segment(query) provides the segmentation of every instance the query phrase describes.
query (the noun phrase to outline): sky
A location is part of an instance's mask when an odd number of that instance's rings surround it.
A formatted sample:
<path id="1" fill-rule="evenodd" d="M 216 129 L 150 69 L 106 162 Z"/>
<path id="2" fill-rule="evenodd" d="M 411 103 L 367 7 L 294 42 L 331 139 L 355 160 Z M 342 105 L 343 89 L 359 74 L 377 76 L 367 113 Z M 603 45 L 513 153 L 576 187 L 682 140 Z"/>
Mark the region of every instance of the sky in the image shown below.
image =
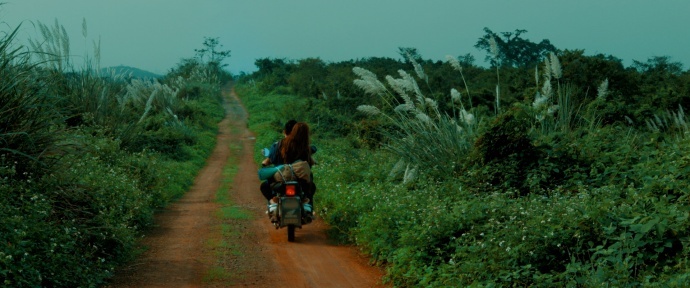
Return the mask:
<path id="1" fill-rule="evenodd" d="M 255 60 L 262 58 L 280 58 L 291 60 L 317 57 L 329 63 L 371 57 L 389 57 L 399 59 L 398 47 L 415 47 L 424 59 L 444 60 L 447 55 L 459 56 L 471 53 L 481 66 L 486 53 L 474 47 L 486 27 L 495 32 L 511 32 L 517 29 L 528 30 L 521 37 L 537 43 L 546 38 L 558 49 L 583 49 L 586 55 L 606 54 L 621 59 L 626 67 L 635 60 L 643 62 L 654 56 L 669 56 L 673 62 L 680 62 L 686 71 L 690 66 L 690 1 L 684 0 L 451 0 L 154 0 L 0 0 L 0 33 L 5 34 L 19 26 L 18 44 L 25 44 L 27 39 L 40 39 L 35 23 L 39 22 L 53 26 L 56 20 L 70 34 L 71 50 L 75 64 L 86 56 L 93 56 L 93 41 L 101 41 L 101 67 L 126 65 L 161 74 L 167 73 L 184 59 L 195 57 L 194 50 L 202 48 L 205 37 L 218 38 L 222 50 L 231 50 L 231 55 L 224 63 L 232 74 L 256 71 Z M 87 22 L 87 38 L 82 37 L 82 22 Z"/>

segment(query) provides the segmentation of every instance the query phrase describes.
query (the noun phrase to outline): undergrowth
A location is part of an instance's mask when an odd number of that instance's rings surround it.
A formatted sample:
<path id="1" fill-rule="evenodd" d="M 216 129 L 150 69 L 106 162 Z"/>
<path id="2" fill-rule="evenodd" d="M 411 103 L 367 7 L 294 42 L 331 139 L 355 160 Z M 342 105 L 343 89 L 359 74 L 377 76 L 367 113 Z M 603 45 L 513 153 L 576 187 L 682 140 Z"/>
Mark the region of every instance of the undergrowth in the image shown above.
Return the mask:
<path id="1" fill-rule="evenodd" d="M 332 226 L 332 237 L 354 243 L 387 270 L 386 280 L 398 287 L 484 287 L 488 286 L 543 287 L 647 286 L 654 287 L 684 287 L 690 276 L 688 263 L 690 231 L 687 176 L 690 171 L 690 162 L 683 109 L 648 121 L 649 130 L 622 123 L 606 126 L 601 117 L 610 96 L 606 81 L 602 81 L 596 99 L 586 104 L 576 102 L 582 92 L 569 84 L 554 64 L 559 60 L 552 54 L 546 64 L 549 69 L 536 77 L 540 84 L 535 97 L 503 106 L 497 116 L 486 113 L 489 109 L 461 106 L 454 91 L 447 100 L 427 98 L 406 73 L 400 72 L 401 78 L 386 77 L 388 87 L 369 71 L 353 71 L 361 78 L 355 84 L 369 94 L 381 95 L 383 106 L 363 105 L 358 110 L 375 118 L 359 121 L 381 131 L 377 138 L 356 137 L 356 131 L 343 138 L 319 138 L 318 168 L 313 171 L 318 187 L 316 211 Z M 268 114 L 271 109 L 280 109 L 282 102 L 300 98 L 263 92 L 247 84 L 238 90 L 251 115 L 250 128 L 258 134 L 257 149 L 276 140 L 282 119 Z M 464 139 L 454 148 L 442 143 L 457 143 L 456 137 Z M 380 145 L 371 145 L 377 139 Z"/>
<path id="2" fill-rule="evenodd" d="M 68 45 L 60 45 L 60 50 L 49 53 L 54 45 L 68 43 L 64 29 L 57 22 L 53 28 L 42 24 L 44 40 L 33 42 L 32 51 L 14 44 L 15 31 L 1 34 L 0 43 L 0 162 L 0 287 L 97 287 L 107 282 L 119 265 L 132 259 L 138 249 L 135 242 L 151 224 L 154 212 L 187 191 L 215 143 L 216 124 L 224 116 L 220 98 L 220 84 L 209 78 L 194 77 L 143 81 L 120 76 L 106 77 L 99 75 L 95 66 L 74 68 L 68 58 Z M 185 92 L 193 87 L 198 93 L 193 96 Z"/>

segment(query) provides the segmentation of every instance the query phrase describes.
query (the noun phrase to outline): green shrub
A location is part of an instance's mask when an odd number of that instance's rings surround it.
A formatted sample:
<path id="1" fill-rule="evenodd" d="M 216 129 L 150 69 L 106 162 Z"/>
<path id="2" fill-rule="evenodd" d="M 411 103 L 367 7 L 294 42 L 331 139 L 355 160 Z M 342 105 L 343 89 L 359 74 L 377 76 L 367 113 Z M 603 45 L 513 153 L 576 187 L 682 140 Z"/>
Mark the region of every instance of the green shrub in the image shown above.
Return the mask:
<path id="1" fill-rule="evenodd" d="M 440 93 L 422 94 L 411 75 L 400 72 L 401 78 L 386 77 L 387 86 L 366 70 L 358 70 L 355 84 L 367 94 L 331 99 L 308 100 L 294 107 L 313 109 L 324 129 L 343 129 L 348 138 L 321 133 L 315 177 L 318 188 L 316 212 L 331 225 L 333 238 L 354 243 L 388 271 L 385 279 L 397 287 L 684 287 L 690 278 L 688 209 L 690 161 L 682 111 L 653 115 L 656 109 L 648 99 L 638 103 L 641 107 L 630 106 L 642 97 L 634 79 L 640 75 L 622 69 L 615 58 L 599 56 L 588 58 L 577 52 L 566 54 L 563 68 L 549 65 L 539 88 L 532 88 L 519 69 L 502 72 L 502 107 L 512 107 L 503 113 L 489 117 L 494 94 L 493 70 L 474 72 L 469 79 L 483 75 L 482 84 L 472 92 L 472 100 L 480 106 L 470 107 L 472 114 L 489 120 L 464 124 L 469 113 L 452 94 L 446 102 Z M 295 101 L 296 96 L 263 95 L 249 85 L 239 91 L 252 117 L 249 128 L 258 133 L 257 146 L 271 144 L 279 135 L 285 116 L 274 113 L 287 101 Z M 438 70 L 419 77 L 428 84 L 442 81 Z M 290 88 L 274 86 L 275 82 L 252 83 L 271 91 Z M 359 108 L 356 116 L 342 103 L 370 103 Z M 593 65 L 615 73 L 574 69 Z M 614 91 L 603 93 L 608 83 L 602 75 L 611 78 Z M 631 119 L 648 119 L 649 131 L 641 129 L 642 122 Z M 313 88 L 311 83 L 291 83 L 292 87 Z M 596 98 L 587 95 L 600 82 Z M 358 66 L 350 62 L 337 64 L 340 68 Z M 387 71 L 382 64 L 371 71 Z M 336 117 L 322 117 L 330 110 Z M 362 120 L 363 113 L 376 118 Z M 343 122 L 342 128 L 329 127 Z M 549 62 L 557 63 L 555 53 Z M 585 83 L 588 78 L 598 83 Z"/>
<path id="2" fill-rule="evenodd" d="M 71 66 L 66 32 L 58 23 L 52 28 L 39 23 L 44 40 L 30 42 L 34 55 L 12 43 L 18 29 L 0 35 L 0 159 L 0 287 L 100 287 L 119 265 L 135 254 L 135 242 L 152 222 L 154 211 L 186 192 L 214 146 L 218 123 L 224 115 L 218 79 L 228 77 L 221 71 L 212 72 L 203 67 L 189 67 L 187 78 L 175 77 L 168 84 L 117 77 L 102 77 L 92 65 L 99 61 L 85 54 L 87 64 L 79 70 Z M 32 62 L 31 56 L 38 58 L 39 62 Z M 187 89 L 177 94 L 180 87 Z"/>

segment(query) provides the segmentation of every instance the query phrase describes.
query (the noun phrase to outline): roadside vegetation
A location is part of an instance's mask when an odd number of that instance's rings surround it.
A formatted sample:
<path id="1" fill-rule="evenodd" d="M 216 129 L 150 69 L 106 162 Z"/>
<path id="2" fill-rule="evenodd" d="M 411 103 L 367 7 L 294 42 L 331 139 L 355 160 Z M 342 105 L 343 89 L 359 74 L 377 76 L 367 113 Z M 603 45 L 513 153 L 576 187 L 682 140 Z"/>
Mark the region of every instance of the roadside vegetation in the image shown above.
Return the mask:
<path id="1" fill-rule="evenodd" d="M 319 152 L 315 156 L 318 166 L 313 170 L 318 188 L 315 200 L 317 213 L 332 226 L 332 238 L 355 244 L 387 270 L 386 280 L 398 287 L 518 286 L 553 287 L 635 286 L 682 287 L 690 281 L 689 253 L 690 135 L 685 111 L 690 107 L 690 72 L 667 57 L 653 57 L 626 67 L 612 55 L 587 55 L 581 50 L 558 49 L 547 40 L 535 43 L 523 38 L 524 30 L 497 34 L 486 28 L 484 37 L 479 38 L 475 47 L 486 52 L 491 67 L 479 67 L 471 55 L 449 56 L 446 62 L 425 60 L 415 48 L 400 48 L 400 59 L 371 57 L 329 64 L 317 58 L 294 60 L 265 58 L 256 60 L 257 72 L 240 78 L 237 90 L 250 114 L 250 128 L 258 135 L 256 151 L 278 139 L 283 122 L 290 118 L 310 123 Z"/>
<path id="2" fill-rule="evenodd" d="M 160 79 L 141 79 L 119 74 L 103 76 L 99 62 L 100 44 L 95 41 L 93 54 L 83 56 L 86 61 L 83 67 L 75 67 L 70 60 L 70 43 L 64 28 L 56 22 L 52 25 L 38 24 L 40 36 L 27 47 L 22 47 L 15 39 L 18 29 L 0 32 L 0 287 L 96 287 L 106 282 L 117 266 L 131 259 L 137 252 L 136 241 L 151 224 L 154 212 L 187 191 L 214 146 L 217 124 L 224 115 L 219 85 L 229 80 L 229 74 L 223 71 L 218 58 L 203 58 L 211 52 L 205 50 L 197 51 L 197 57 L 185 60 Z M 87 27 L 84 21 L 82 33 L 87 40 Z"/>

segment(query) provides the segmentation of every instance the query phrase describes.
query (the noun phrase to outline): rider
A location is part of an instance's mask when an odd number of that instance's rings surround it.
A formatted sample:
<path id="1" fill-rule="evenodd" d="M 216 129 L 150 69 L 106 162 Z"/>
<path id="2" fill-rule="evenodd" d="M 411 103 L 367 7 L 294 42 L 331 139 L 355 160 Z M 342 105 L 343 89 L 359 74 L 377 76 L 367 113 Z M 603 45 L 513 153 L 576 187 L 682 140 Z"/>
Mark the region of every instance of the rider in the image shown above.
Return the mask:
<path id="1" fill-rule="evenodd" d="M 285 129 L 283 130 L 284 138 L 276 142 L 271 146 L 269 156 L 262 161 L 262 166 L 287 164 L 295 162 L 299 160 L 306 161 L 311 167 L 316 163 L 311 156 L 316 151 L 316 147 L 310 144 L 310 140 L 309 136 L 310 132 L 307 123 L 290 120 L 285 125 Z M 263 195 L 269 202 L 269 212 L 273 211 L 277 200 L 271 188 L 271 184 L 275 181 L 270 177 L 268 180 L 262 183 L 260 188 Z M 310 200 L 313 208 L 313 196 L 317 188 L 311 180 L 308 185 L 304 185 L 303 189 L 306 198 L 304 200 L 307 204 Z"/>

